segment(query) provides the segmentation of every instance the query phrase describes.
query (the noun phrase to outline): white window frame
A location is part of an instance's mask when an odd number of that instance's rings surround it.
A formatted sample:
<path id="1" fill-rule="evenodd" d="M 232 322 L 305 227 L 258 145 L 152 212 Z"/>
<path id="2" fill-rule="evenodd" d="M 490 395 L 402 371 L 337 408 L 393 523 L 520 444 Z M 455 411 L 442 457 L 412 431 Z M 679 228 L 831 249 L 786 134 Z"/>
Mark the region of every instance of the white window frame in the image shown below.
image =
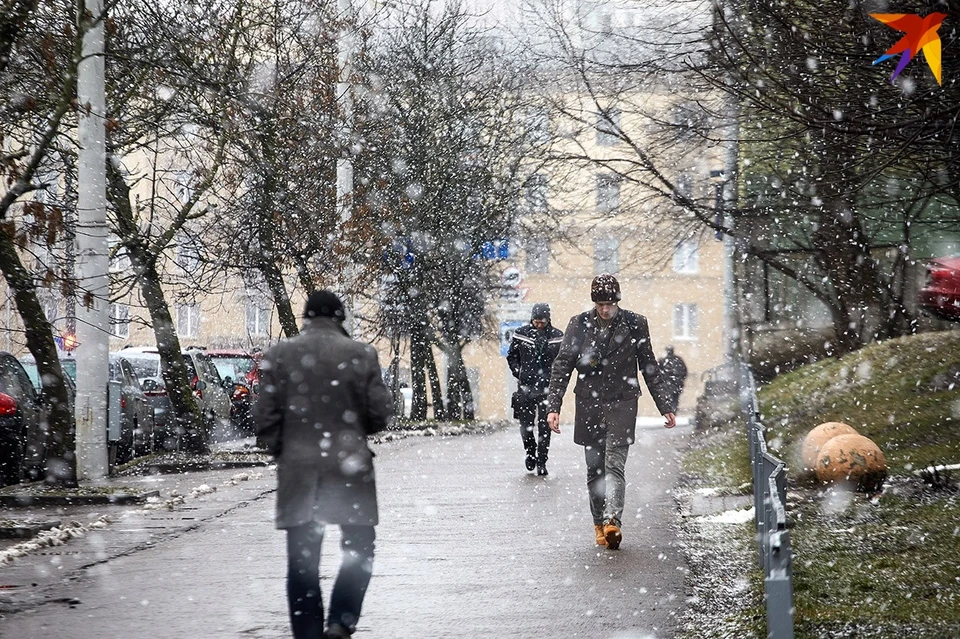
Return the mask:
<path id="1" fill-rule="evenodd" d="M 621 110 L 616 107 L 609 107 L 605 111 L 596 113 L 597 122 L 596 127 L 596 143 L 598 146 L 609 147 L 618 145 L 621 141 L 618 136 L 621 126 Z"/>
<path id="2" fill-rule="evenodd" d="M 674 306 L 673 329 L 673 339 L 692 341 L 697 339 L 698 327 L 698 308 L 696 303 L 679 303 Z"/>
<path id="3" fill-rule="evenodd" d="M 611 274 L 616 274 L 619 270 L 619 253 L 620 243 L 618 239 L 610 236 L 602 236 L 594 239 L 594 271 L 595 275 L 606 273 Z"/>
<path id="4" fill-rule="evenodd" d="M 200 307 L 196 304 L 183 304 L 177 306 L 177 332 L 179 337 L 184 338 L 195 338 L 199 336 L 200 319 Z"/>
<path id="5" fill-rule="evenodd" d="M 549 186 L 548 175 L 541 173 L 537 173 L 529 177 L 525 186 L 526 205 L 528 210 L 534 213 L 543 212 L 548 208 Z"/>
<path id="6" fill-rule="evenodd" d="M 271 325 L 271 317 L 272 309 L 264 299 L 248 299 L 246 303 L 245 314 L 246 329 L 249 336 L 256 337 L 269 337 Z"/>
<path id="7" fill-rule="evenodd" d="M 601 173 L 596 175 L 596 212 L 603 214 L 608 214 L 617 210 L 620 207 L 622 178 L 618 175 L 609 173 Z"/>
<path id="8" fill-rule="evenodd" d="M 130 312 L 129 305 L 120 303 L 111 303 L 109 313 L 110 333 L 112 337 L 124 339 L 129 338 Z"/>
<path id="9" fill-rule="evenodd" d="M 699 241 L 687 239 L 679 242 L 675 249 L 673 257 L 673 268 L 674 272 L 682 274 L 695 274 L 699 273 Z"/>

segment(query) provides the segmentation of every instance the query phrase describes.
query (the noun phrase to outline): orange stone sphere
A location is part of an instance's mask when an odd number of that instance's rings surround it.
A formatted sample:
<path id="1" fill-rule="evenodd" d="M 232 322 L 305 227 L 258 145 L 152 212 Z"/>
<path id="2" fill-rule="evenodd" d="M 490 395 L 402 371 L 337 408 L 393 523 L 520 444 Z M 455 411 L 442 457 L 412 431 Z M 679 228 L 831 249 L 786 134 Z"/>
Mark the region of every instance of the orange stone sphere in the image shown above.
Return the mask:
<path id="1" fill-rule="evenodd" d="M 815 427 L 806 435 L 801 448 L 801 459 L 803 466 L 806 470 L 815 470 L 820 451 L 826 442 L 839 435 L 859 434 L 854 428 L 842 422 L 826 422 Z"/>
<path id="2" fill-rule="evenodd" d="M 858 434 L 837 435 L 831 439 L 821 448 L 816 465 L 816 475 L 821 482 L 830 483 L 843 482 L 855 484 L 858 489 L 871 492 L 880 488 L 887 475 L 887 468 L 884 456 L 877 444 L 868 438 Z"/>

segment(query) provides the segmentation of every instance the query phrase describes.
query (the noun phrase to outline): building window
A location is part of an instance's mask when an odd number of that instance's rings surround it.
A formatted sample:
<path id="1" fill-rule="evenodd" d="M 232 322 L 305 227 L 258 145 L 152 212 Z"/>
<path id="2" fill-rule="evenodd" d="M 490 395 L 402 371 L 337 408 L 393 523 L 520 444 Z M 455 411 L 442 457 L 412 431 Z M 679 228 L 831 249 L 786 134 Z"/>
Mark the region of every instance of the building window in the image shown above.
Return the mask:
<path id="1" fill-rule="evenodd" d="M 195 304 L 189 305 L 179 305 L 177 308 L 177 330 L 179 337 L 186 338 L 193 338 L 199 336 L 200 312 L 199 306 Z"/>
<path id="2" fill-rule="evenodd" d="M 195 240 L 187 237 L 181 237 L 178 242 L 176 252 L 176 264 L 189 274 L 192 274 L 200 268 L 200 252 Z"/>
<path id="3" fill-rule="evenodd" d="M 547 143 L 550 139 L 549 132 L 549 115 L 547 109 L 542 107 L 532 107 L 527 112 L 526 119 L 526 123 L 528 138 L 531 144 L 538 145 Z"/>
<path id="4" fill-rule="evenodd" d="M 699 272 L 699 244 L 694 240 L 684 240 L 679 243 L 675 250 L 673 258 L 673 270 L 678 273 L 690 274 Z"/>
<path id="5" fill-rule="evenodd" d="M 674 309 L 674 339 L 695 339 L 697 335 L 697 305 L 692 303 L 682 303 L 676 305 Z"/>
<path id="6" fill-rule="evenodd" d="M 542 174 L 536 174 L 531 176 L 526 183 L 526 201 L 529 212 L 542 212 L 547 209 L 548 189 L 548 179 L 546 175 Z"/>
<path id="7" fill-rule="evenodd" d="M 549 272 L 550 245 L 549 239 L 544 238 L 528 238 L 524 245 L 525 259 L 525 269 L 527 273 L 534 274 L 545 274 Z"/>
<path id="8" fill-rule="evenodd" d="M 193 196 L 194 192 L 192 187 L 193 177 L 190 171 L 178 171 L 175 176 L 175 195 L 180 204 L 184 205 L 188 203 Z"/>
<path id="9" fill-rule="evenodd" d="M 113 337 L 121 338 L 125 339 L 129 337 L 129 305 L 116 303 L 110 305 L 110 332 Z"/>
<path id="10" fill-rule="evenodd" d="M 615 238 L 605 237 L 603 238 L 598 238 L 594 240 L 594 272 L 598 275 L 604 273 L 615 274 L 618 270 L 618 257 L 619 243 Z"/>
<path id="11" fill-rule="evenodd" d="M 611 107 L 602 112 L 597 113 L 596 136 L 596 144 L 600 146 L 614 146 L 620 142 L 618 135 L 621 125 L 621 112 L 619 108 Z"/>
<path id="12" fill-rule="evenodd" d="M 598 213 L 606 214 L 614 211 L 620 206 L 620 194 L 621 180 L 620 176 L 613 174 L 599 174 L 596 179 L 596 208 Z"/>
<path id="13" fill-rule="evenodd" d="M 258 300 L 248 300 L 246 306 L 246 325 L 248 336 L 263 337 L 269 336 L 270 332 L 271 309 L 264 299 Z"/>

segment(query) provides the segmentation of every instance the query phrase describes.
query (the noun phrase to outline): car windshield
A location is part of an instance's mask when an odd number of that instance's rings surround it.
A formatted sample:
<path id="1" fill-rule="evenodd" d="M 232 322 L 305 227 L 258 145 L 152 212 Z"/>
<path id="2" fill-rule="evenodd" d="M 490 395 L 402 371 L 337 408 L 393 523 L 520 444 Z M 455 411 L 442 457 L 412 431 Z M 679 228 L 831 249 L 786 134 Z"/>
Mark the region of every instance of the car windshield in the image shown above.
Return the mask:
<path id="1" fill-rule="evenodd" d="M 254 370 L 255 362 L 252 357 L 240 356 L 211 356 L 212 360 L 222 377 L 230 376 L 235 379 L 239 376 L 244 375 Z"/>
<path id="2" fill-rule="evenodd" d="M 21 362 L 22 365 L 35 389 L 39 391 L 42 386 L 37 366 L 35 362 L 31 362 Z"/>
<path id="3" fill-rule="evenodd" d="M 139 379 L 160 377 L 160 361 L 159 357 L 153 358 L 141 358 L 129 356 L 124 356 L 130 363 L 136 376 Z"/>
<path id="4" fill-rule="evenodd" d="M 229 378 L 234 381 L 241 381 L 245 378 L 247 373 L 253 369 L 253 361 L 245 358 L 213 358 L 212 361 L 220 376 L 223 379 Z"/>

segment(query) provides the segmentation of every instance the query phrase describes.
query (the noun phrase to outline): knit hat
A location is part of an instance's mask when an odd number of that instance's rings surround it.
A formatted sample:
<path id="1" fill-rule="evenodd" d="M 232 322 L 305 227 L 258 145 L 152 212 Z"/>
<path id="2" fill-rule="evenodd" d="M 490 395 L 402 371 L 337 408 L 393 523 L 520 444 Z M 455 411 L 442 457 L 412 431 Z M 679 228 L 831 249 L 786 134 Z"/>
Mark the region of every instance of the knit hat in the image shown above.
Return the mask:
<path id="1" fill-rule="evenodd" d="M 307 299 L 304 310 L 304 318 L 308 318 L 326 317 L 335 319 L 341 322 L 345 321 L 345 314 L 342 302 L 337 295 L 328 290 L 320 290 L 310 294 Z"/>
<path id="2" fill-rule="evenodd" d="M 550 308 L 548 304 L 544 303 L 538 303 L 533 305 L 531 316 L 531 320 L 545 320 L 549 322 L 551 318 Z"/>
<path id="3" fill-rule="evenodd" d="M 591 300 L 596 303 L 606 302 L 607 303 L 621 301 L 621 294 L 619 282 L 615 277 L 609 274 L 600 274 L 593 279 L 591 286 Z"/>

